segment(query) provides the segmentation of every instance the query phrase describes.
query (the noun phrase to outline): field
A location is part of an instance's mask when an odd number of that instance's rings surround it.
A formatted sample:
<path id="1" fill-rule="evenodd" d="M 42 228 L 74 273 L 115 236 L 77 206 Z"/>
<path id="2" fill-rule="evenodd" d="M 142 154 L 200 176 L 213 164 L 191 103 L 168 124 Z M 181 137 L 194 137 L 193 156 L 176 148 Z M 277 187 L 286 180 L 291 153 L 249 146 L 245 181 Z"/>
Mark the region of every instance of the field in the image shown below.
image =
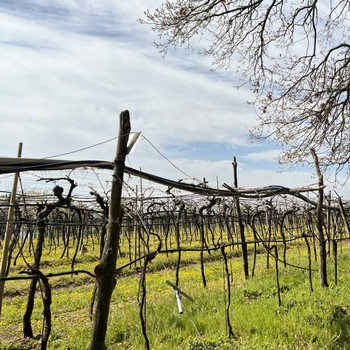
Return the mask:
<path id="1" fill-rule="evenodd" d="M 238 248 L 227 249 L 228 266 L 231 291 L 230 320 L 233 336 L 229 337 L 225 311 L 228 305 L 228 288 L 223 259 L 219 251 L 204 254 L 204 264 L 207 287 L 203 287 L 198 252 L 182 252 L 179 274 L 179 287 L 192 298 L 193 302 L 182 296 L 183 314 L 179 313 L 173 289 L 165 281 L 175 282 L 177 258 L 176 254 L 159 254 L 148 266 L 146 276 L 145 314 L 147 335 L 152 349 L 250 349 L 348 349 L 350 338 L 350 278 L 348 272 L 350 257 L 348 243 L 342 243 L 339 248 L 338 267 L 338 284 L 334 284 L 333 260 L 331 250 L 328 259 L 329 288 L 320 288 L 318 271 L 312 272 L 314 292 L 310 292 L 308 271 L 278 264 L 279 289 L 276 282 L 276 269 L 272 259 L 268 270 L 266 266 L 267 257 L 262 245 L 258 247 L 254 277 L 244 278 L 241 253 Z M 91 328 L 90 304 L 94 286 L 94 279 L 86 275 L 50 277 L 52 292 L 52 328 L 48 349 L 85 349 L 89 343 Z M 145 349 L 145 344 L 140 319 L 140 278 L 142 267 L 141 262 L 121 270 L 113 295 L 107 337 L 108 349 Z M 23 339 L 22 322 L 30 281 L 6 281 L 6 291 L 0 325 L 0 349 L 40 349 L 40 339 Z M 46 245 L 41 263 L 43 273 L 70 271 L 71 258 L 60 258 L 61 250 L 50 250 Z M 308 260 L 305 245 L 299 240 L 287 249 L 288 263 L 307 267 Z M 93 271 L 98 261 L 98 249 L 90 247 L 85 254 L 78 254 L 75 269 Z M 36 297 L 32 322 L 35 335 L 41 334 L 43 306 L 39 288 Z M 26 268 L 19 258 L 17 265 L 11 267 L 10 275 L 15 275 Z M 119 257 L 118 267 L 129 261 L 125 257 Z M 253 252 L 249 247 L 249 263 L 252 264 Z M 278 290 L 282 299 L 279 307 Z M 313 262 L 313 269 L 317 269 L 317 262 Z M 280 244 L 278 250 L 283 250 Z"/>
<path id="2" fill-rule="evenodd" d="M 68 177 L 44 180 L 55 184 L 50 195 L 23 195 L 12 207 L 4 196 L 0 216 L 0 246 L 3 253 L 7 234 L 8 213 L 14 212 L 8 260 L 9 268 L 0 323 L 0 349 L 79 349 L 103 350 L 105 343 L 108 349 L 183 349 L 187 350 L 214 349 L 347 349 L 349 341 L 350 301 L 348 297 L 350 282 L 348 271 L 350 256 L 348 214 L 340 199 L 336 201 L 329 198 L 322 207 L 298 192 L 293 197 L 282 187 L 263 188 L 257 195 L 254 190 L 244 190 L 243 198 L 233 197 L 231 192 L 214 189 L 213 195 L 180 195 L 167 191 L 165 196 L 134 196 L 118 197 L 121 203 L 116 205 L 113 198 L 91 191 L 89 197 L 81 198 L 71 195 L 77 184 Z M 102 309 L 109 312 L 106 341 L 92 343 L 107 327 L 96 327 L 96 319 L 102 320 Z M 107 303 L 115 276 L 117 282 L 112 294 L 111 304 Z M 196 186 L 194 190 L 207 193 L 209 188 Z M 66 192 L 56 181 L 63 182 L 70 187 Z"/>

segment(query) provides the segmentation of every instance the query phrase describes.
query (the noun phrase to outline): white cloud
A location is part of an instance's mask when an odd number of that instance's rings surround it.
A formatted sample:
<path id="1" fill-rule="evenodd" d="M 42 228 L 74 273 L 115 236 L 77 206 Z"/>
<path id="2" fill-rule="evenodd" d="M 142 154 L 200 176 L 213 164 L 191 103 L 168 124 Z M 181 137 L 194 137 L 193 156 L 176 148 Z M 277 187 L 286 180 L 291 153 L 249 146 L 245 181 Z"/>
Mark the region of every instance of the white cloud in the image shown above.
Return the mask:
<path id="1" fill-rule="evenodd" d="M 1 28 L 6 41 L 19 43 L 0 47 L 0 53 L 4 59 L 0 65 L 0 70 L 6 78 L 0 84 L 4 93 L 0 98 L 2 116 L 18 125 L 19 119 L 24 119 L 45 128 L 48 134 L 73 134 L 74 129 L 79 131 L 76 136 L 76 141 L 87 142 L 87 138 L 106 135 L 111 136 L 110 132 L 115 130 L 115 116 L 121 109 L 130 108 L 133 117 L 132 123 L 136 129 L 140 129 L 159 144 L 163 142 L 171 143 L 208 140 L 217 141 L 225 140 L 237 144 L 244 144 L 248 126 L 253 124 L 252 112 L 242 103 L 249 95 L 245 90 L 235 91 L 229 83 L 223 83 L 214 79 L 212 73 L 203 74 L 182 69 L 171 62 L 147 55 L 145 51 L 127 43 L 74 33 L 67 34 L 24 19 L 5 16 Z M 9 30 L 6 23 L 16 23 L 16 31 Z M 31 139 L 18 132 L 16 136 L 25 138 L 27 144 Z M 30 33 L 30 42 L 24 45 L 26 33 Z"/>
<path id="2" fill-rule="evenodd" d="M 256 162 L 264 161 L 275 162 L 280 154 L 281 150 L 275 149 L 273 150 L 266 150 L 259 152 L 255 152 L 249 153 L 241 157 L 244 159 L 245 159 Z"/>
<path id="3" fill-rule="evenodd" d="M 137 131 L 142 130 L 144 135 L 161 150 L 167 146 L 199 141 L 225 143 L 240 147 L 247 153 L 247 129 L 255 123 L 255 111 L 244 103 L 252 98 L 250 92 L 244 88 L 237 90 L 232 87 L 236 76 L 228 71 L 225 77 L 222 72 L 211 73 L 207 58 L 179 50 L 162 59 L 153 45 L 154 35 L 148 26 L 140 26 L 136 21 L 147 7 L 155 7 L 161 1 L 53 1 L 49 2 L 36 0 L 18 5 L 0 6 L 0 53 L 1 57 L 0 66 L 0 115 L 2 126 L 0 132 L 1 156 L 15 156 L 18 142 L 24 141 L 23 157 L 42 157 L 78 149 L 116 136 L 118 131 L 118 114 L 125 109 L 130 109 L 132 129 Z M 214 161 L 191 159 L 185 153 L 173 160 L 185 172 L 202 180 L 204 176 L 215 186 L 217 176 L 220 183 L 232 181 L 231 161 Z M 270 170 L 257 169 L 241 164 L 239 183 L 245 186 L 259 186 L 277 183 L 292 186 L 310 183 L 308 173 L 296 172 L 282 175 Z M 175 179 L 185 177 L 162 159 L 154 149 L 144 141 L 140 141 L 135 152 L 130 158 L 131 166 L 163 176 Z M 70 155 L 72 159 L 86 158 L 112 160 L 115 153 L 115 143 L 111 142 L 89 150 Z M 254 161 L 266 159 L 273 155 L 274 151 L 248 154 L 244 159 Z"/>

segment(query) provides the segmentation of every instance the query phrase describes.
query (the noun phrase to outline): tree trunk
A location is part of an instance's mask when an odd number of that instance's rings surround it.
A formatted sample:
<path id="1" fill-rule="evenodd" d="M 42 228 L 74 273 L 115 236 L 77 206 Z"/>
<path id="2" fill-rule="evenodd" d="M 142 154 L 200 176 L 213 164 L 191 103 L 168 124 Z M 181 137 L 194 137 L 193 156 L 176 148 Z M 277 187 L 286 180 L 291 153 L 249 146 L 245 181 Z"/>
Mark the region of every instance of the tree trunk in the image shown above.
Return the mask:
<path id="1" fill-rule="evenodd" d="M 123 213 L 121 205 L 121 198 L 125 163 L 125 159 L 127 152 L 127 144 L 130 131 L 129 111 L 123 111 L 120 115 L 120 124 L 118 144 L 114 167 L 110 204 L 109 207 L 109 216 L 106 235 L 102 256 L 99 263 L 95 269 L 97 284 L 97 289 L 96 306 L 94 314 L 92 334 L 89 350 L 106 350 L 105 340 L 111 296 L 116 283 L 116 263 Z"/>
<path id="2" fill-rule="evenodd" d="M 31 318 L 34 306 L 34 302 L 36 290 L 37 282 L 37 278 L 33 278 L 31 282 L 29 291 L 28 296 L 26 310 L 23 319 L 23 332 L 25 337 L 33 338 L 34 336 L 31 323 Z M 38 224 L 38 235 L 36 247 L 34 255 L 34 269 L 39 270 L 45 236 L 46 226 L 45 219 L 39 217 Z"/>

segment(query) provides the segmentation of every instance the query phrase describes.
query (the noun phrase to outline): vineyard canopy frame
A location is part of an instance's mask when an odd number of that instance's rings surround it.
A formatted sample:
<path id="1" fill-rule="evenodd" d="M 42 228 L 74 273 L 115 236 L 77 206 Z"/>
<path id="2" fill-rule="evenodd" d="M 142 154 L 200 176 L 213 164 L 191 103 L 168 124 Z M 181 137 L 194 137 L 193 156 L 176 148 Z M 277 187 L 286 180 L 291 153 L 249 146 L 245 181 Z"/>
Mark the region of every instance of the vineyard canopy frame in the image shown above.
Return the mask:
<path id="1" fill-rule="evenodd" d="M 142 178 L 166 186 L 206 196 L 233 197 L 239 197 L 252 199 L 256 199 L 270 197 L 280 194 L 288 194 L 299 198 L 310 204 L 316 206 L 316 203 L 302 194 L 304 192 L 309 192 L 318 191 L 320 187 L 310 186 L 292 188 L 276 185 L 254 188 L 233 188 L 226 184 L 222 184 L 227 190 L 212 188 L 204 184 L 196 185 L 172 180 L 131 168 L 132 167 L 125 167 L 124 171 L 130 175 Z M 0 160 L 0 174 L 6 174 L 20 172 L 32 171 L 63 170 L 81 168 L 86 168 L 113 169 L 113 162 L 98 160 L 60 160 L 28 158 L 12 158 L 2 157 Z"/>

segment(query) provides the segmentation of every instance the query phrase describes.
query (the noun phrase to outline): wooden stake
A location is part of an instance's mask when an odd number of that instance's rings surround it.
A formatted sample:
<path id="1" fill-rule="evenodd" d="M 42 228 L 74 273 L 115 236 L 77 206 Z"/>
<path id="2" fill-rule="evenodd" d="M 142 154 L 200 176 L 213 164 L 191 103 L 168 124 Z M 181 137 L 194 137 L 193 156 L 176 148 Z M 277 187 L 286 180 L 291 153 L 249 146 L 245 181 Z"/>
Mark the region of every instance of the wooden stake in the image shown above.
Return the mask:
<path id="1" fill-rule="evenodd" d="M 17 172 L 14 176 L 13 186 L 11 195 L 10 200 L 6 228 L 4 240 L 4 244 L 2 254 L 1 266 L 0 271 L 0 276 L 1 278 L 5 277 L 7 266 L 8 255 L 9 249 L 9 245 L 12 232 L 12 228 L 16 197 L 19 173 Z M 0 281 L 0 316 L 1 316 L 3 296 L 4 290 L 5 281 Z M 20 142 L 18 148 L 18 152 L 17 157 L 21 159 L 22 152 L 22 148 L 23 144 Z"/>
<path id="2" fill-rule="evenodd" d="M 324 236 L 323 223 L 323 203 L 324 193 L 323 189 L 324 185 L 323 180 L 323 175 L 320 166 L 318 157 L 314 149 L 311 149 L 311 154 L 314 160 L 316 171 L 317 173 L 319 189 L 317 205 L 316 220 L 317 237 L 319 249 L 319 265 L 320 283 L 321 287 L 328 287 L 327 272 L 327 260 L 326 241 Z"/>
<path id="3" fill-rule="evenodd" d="M 247 245 L 245 237 L 245 232 L 244 234 L 245 227 L 243 223 L 242 215 L 240 205 L 239 199 L 238 195 L 235 199 L 236 208 L 238 221 L 240 235 L 240 239 L 242 243 L 241 245 L 244 273 L 246 280 L 249 276 L 248 257 L 248 252 Z M 232 166 L 233 164 L 234 184 L 234 189 L 238 189 L 237 163 L 236 158 L 234 156 Z"/>
<path id="4" fill-rule="evenodd" d="M 120 115 L 120 123 L 118 143 L 114 167 L 111 195 L 109 206 L 109 213 L 105 243 L 100 262 L 95 268 L 97 287 L 96 303 L 93 322 L 93 326 L 91 340 L 88 350 L 106 350 L 105 340 L 110 303 L 112 293 L 116 284 L 116 265 L 123 214 L 124 214 L 121 204 L 125 160 L 127 153 L 127 146 L 130 130 L 130 119 L 128 111 L 123 111 Z"/>

